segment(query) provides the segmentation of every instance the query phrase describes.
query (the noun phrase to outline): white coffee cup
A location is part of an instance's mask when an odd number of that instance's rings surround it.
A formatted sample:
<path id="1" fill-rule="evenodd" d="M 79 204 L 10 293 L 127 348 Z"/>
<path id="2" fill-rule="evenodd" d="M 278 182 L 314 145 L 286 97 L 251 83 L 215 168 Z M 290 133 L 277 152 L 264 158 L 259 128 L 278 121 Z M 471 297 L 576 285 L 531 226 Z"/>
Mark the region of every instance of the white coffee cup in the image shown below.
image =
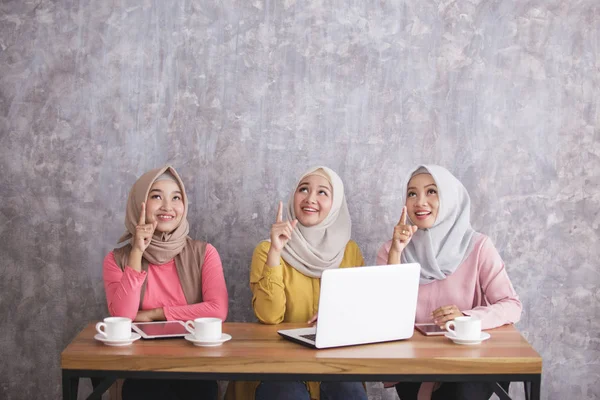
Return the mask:
<path id="1" fill-rule="evenodd" d="M 129 339 L 132 333 L 131 330 L 131 325 L 132 321 L 130 318 L 122 317 L 108 317 L 103 320 L 103 322 L 97 322 L 96 327 L 97 332 L 109 340 L 120 340 Z"/>
<path id="2" fill-rule="evenodd" d="M 454 320 L 446 322 L 445 329 L 455 335 L 455 337 L 462 339 L 479 339 L 481 335 L 481 321 L 479 318 L 468 316 L 462 316 L 454 319 Z M 454 329 L 451 328 L 453 325 Z"/>
<path id="3" fill-rule="evenodd" d="M 214 318 L 206 317 L 204 318 L 198 318 L 192 321 L 190 320 L 185 323 L 185 327 L 190 333 L 194 335 L 195 339 L 203 341 L 218 340 L 222 337 L 222 321 L 218 318 Z"/>

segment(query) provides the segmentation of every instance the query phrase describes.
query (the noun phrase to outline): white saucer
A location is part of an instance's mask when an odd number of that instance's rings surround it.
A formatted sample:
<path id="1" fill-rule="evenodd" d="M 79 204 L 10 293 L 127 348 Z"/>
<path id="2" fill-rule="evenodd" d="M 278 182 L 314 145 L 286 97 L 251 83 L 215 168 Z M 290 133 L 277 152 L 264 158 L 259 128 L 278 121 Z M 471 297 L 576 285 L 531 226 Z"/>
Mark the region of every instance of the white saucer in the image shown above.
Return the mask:
<path id="1" fill-rule="evenodd" d="M 475 339 L 465 339 L 456 337 L 455 335 L 449 332 L 447 332 L 444 336 L 448 338 L 454 342 L 454 343 L 464 345 L 473 345 L 480 344 L 481 342 L 486 340 L 490 338 L 491 336 L 489 333 L 485 332 L 481 332 L 481 334 L 479 338 Z"/>
<path id="2" fill-rule="evenodd" d="M 219 346 L 223 343 L 231 339 L 231 335 L 223 333 L 220 339 L 214 340 L 204 341 L 206 340 L 197 340 L 192 334 L 188 334 L 184 336 L 185 339 L 192 343 L 196 346 L 207 347 L 212 347 Z"/>
<path id="3" fill-rule="evenodd" d="M 105 345 L 112 346 L 126 346 L 131 344 L 135 341 L 141 338 L 141 336 L 137 333 L 132 332 L 130 338 L 126 339 L 113 340 L 109 340 L 99 333 L 94 336 L 94 339 L 104 343 Z"/>

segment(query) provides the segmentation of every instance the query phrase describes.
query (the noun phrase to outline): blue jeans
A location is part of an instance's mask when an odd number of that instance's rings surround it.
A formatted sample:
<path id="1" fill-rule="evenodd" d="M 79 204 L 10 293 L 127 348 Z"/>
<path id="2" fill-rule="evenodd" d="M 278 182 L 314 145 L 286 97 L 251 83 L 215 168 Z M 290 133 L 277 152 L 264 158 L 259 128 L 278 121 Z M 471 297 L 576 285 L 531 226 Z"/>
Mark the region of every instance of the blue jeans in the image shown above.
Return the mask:
<path id="1" fill-rule="evenodd" d="M 255 394 L 255 400 L 277 400 L 281 399 L 290 400 L 310 400 L 310 396 L 306 386 L 303 382 L 297 381 L 263 381 L 257 388 Z M 362 383 L 358 382 L 321 382 L 320 387 L 320 396 L 322 400 L 367 400 L 368 398 Z"/>

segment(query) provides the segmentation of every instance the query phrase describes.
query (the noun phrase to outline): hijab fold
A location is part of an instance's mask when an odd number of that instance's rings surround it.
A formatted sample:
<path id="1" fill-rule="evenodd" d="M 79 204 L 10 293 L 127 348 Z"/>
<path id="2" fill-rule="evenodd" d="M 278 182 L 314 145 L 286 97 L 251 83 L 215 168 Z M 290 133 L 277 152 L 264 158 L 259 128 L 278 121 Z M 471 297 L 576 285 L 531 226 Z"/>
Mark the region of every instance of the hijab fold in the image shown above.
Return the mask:
<path id="1" fill-rule="evenodd" d="M 286 212 L 289 220 L 295 219 L 294 202 L 294 195 L 299 185 L 306 176 L 313 175 L 323 176 L 323 172 L 331 184 L 333 193 L 332 207 L 325 219 L 316 226 L 306 227 L 299 223 L 295 227 L 291 238 L 283 249 L 282 258 L 294 268 L 303 274 L 311 277 L 320 278 L 323 271 L 332 268 L 338 268 L 343 258 L 346 246 L 351 237 L 351 221 L 344 193 L 344 187 L 341 178 L 332 170 L 323 166 L 316 166 L 306 171 L 298 181 L 288 201 Z"/>
<path id="2" fill-rule="evenodd" d="M 165 179 L 175 181 L 180 189 L 184 206 L 184 211 L 179 225 L 171 232 L 155 232 L 148 247 L 143 253 L 142 264 L 142 270 L 147 272 L 149 264 L 160 265 L 174 259 L 178 275 L 187 304 L 201 303 L 202 299 L 202 285 L 201 272 L 207 243 L 194 240 L 189 237 L 189 225 L 187 220 L 188 200 L 182 180 L 173 167 L 167 165 L 161 168 L 151 170 L 140 177 L 134 184 L 128 196 L 125 219 L 125 225 L 127 232 L 119 239 L 118 243 L 131 240 L 134 236 L 141 212 L 141 203 L 146 201 L 150 190 L 154 182 Z M 129 243 L 124 246 L 114 250 L 115 261 L 123 271 L 128 264 L 128 260 L 132 245 Z M 143 282 L 140 297 L 140 310 L 144 299 L 147 280 Z"/>
<path id="3" fill-rule="evenodd" d="M 172 259 L 181 252 L 186 244 L 186 238 L 189 232 L 189 225 L 187 219 L 188 202 L 183 183 L 181 179 L 173 167 L 167 165 L 161 168 L 151 170 L 140 177 L 134 184 L 128 196 L 125 219 L 125 225 L 127 232 L 119 239 L 118 243 L 131 239 L 135 233 L 136 227 L 139 221 L 141 210 L 141 203 L 146 202 L 150 190 L 154 182 L 165 173 L 171 174 L 180 188 L 184 205 L 184 212 L 180 223 L 174 231 L 168 233 L 155 231 L 150 244 L 144 253 L 143 257 L 153 264 L 160 265 Z"/>
<path id="4" fill-rule="evenodd" d="M 475 231 L 471 228 L 470 217 L 470 198 L 466 189 L 461 182 L 446 169 L 436 165 L 420 165 L 412 170 L 403 186 L 404 203 L 406 203 L 408 184 L 413 176 L 423 173 L 430 173 L 438 187 L 439 207 L 436 220 L 430 229 L 418 229 L 411 240 L 402 253 L 402 263 L 419 263 L 421 267 L 420 283 L 425 284 L 444 279 L 455 271 L 470 252 Z"/>

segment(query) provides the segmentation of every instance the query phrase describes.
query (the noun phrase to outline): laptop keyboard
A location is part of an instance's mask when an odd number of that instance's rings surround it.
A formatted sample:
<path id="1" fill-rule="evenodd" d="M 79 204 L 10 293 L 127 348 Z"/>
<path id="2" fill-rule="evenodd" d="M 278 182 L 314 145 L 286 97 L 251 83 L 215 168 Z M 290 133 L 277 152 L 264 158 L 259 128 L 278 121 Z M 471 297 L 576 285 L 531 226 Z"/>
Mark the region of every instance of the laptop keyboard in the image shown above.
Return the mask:
<path id="1" fill-rule="evenodd" d="M 299 336 L 309 340 L 316 341 L 316 334 L 308 334 L 306 335 L 301 335 Z"/>

